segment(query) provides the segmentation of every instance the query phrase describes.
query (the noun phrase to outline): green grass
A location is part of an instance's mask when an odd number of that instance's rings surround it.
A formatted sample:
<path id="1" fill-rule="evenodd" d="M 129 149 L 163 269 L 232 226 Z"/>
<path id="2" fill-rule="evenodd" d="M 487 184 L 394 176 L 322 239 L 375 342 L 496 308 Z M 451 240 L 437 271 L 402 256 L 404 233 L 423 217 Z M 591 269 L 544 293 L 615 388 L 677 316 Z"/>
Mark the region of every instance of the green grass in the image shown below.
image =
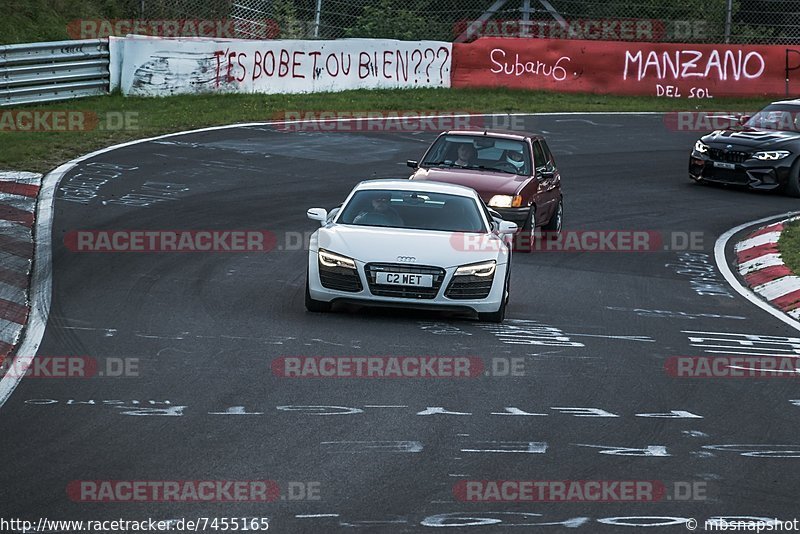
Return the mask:
<path id="1" fill-rule="evenodd" d="M 779 239 L 778 247 L 784 262 L 795 274 L 800 274 L 800 221 L 796 221 L 786 226 Z"/>
<path id="2" fill-rule="evenodd" d="M 119 94 L 33 106 L 24 106 L 24 110 L 79 110 L 92 111 L 102 117 L 109 113 L 120 114 L 134 111 L 137 121 L 136 128 L 111 131 L 98 129 L 79 132 L 32 132 L 0 131 L 0 169 L 45 172 L 68 160 L 96 149 L 134 139 L 215 125 L 272 120 L 276 114 L 286 111 L 361 111 L 377 110 L 491 112 L 637 111 L 716 110 L 758 110 L 769 100 L 753 99 L 681 100 L 650 97 L 623 97 L 524 91 L 503 89 L 415 89 L 411 90 L 365 90 L 297 95 L 264 95 L 258 94 L 198 95 L 157 98 L 125 98 Z M 9 109 L 0 107 L 0 114 Z"/>

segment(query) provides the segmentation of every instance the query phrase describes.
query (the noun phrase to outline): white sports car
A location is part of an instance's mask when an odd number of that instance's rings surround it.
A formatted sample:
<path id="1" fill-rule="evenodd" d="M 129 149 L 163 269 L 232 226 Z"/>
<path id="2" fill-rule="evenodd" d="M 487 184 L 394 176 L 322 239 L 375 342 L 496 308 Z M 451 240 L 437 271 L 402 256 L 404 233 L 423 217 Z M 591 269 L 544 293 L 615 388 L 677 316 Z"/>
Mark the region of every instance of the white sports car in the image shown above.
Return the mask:
<path id="1" fill-rule="evenodd" d="M 321 208 L 310 208 L 307 213 L 310 219 L 320 221 L 321 227 L 310 238 L 305 304 L 308 311 L 327 312 L 335 301 L 365 305 L 451 310 L 477 313 L 480 320 L 498 322 L 503 320 L 507 303 L 511 252 L 507 238 L 517 230 L 517 224 L 503 220 L 488 210 L 475 190 L 462 186 L 427 181 L 391 180 L 370 180 L 357 184 L 340 207 L 328 212 Z"/>

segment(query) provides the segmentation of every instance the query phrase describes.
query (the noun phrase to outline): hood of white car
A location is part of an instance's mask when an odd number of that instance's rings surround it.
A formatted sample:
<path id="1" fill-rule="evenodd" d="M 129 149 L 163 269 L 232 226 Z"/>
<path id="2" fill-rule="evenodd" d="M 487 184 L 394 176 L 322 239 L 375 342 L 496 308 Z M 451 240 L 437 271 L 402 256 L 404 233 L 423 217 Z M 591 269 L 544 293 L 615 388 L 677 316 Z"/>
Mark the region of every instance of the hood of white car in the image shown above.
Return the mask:
<path id="1" fill-rule="evenodd" d="M 508 252 L 500 237 L 492 234 L 474 234 L 344 225 L 331 225 L 319 229 L 317 243 L 320 248 L 364 262 L 406 263 L 410 265 L 427 265 L 445 267 L 450 267 L 495 259 L 500 265 L 507 262 Z"/>

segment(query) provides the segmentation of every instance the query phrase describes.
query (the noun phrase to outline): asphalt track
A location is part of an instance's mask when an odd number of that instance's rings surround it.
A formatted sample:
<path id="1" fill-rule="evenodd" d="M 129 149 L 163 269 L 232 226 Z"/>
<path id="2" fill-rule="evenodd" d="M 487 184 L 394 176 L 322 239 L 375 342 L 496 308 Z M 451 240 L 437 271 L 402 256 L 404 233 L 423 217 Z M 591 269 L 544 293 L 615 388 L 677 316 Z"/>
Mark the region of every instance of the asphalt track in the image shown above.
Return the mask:
<path id="1" fill-rule="evenodd" d="M 643 252 L 556 252 L 515 255 L 508 320 L 503 328 L 438 313 L 351 310 L 324 315 L 305 313 L 303 302 L 306 252 L 288 241 L 316 227 L 304 214 L 312 206 L 334 207 L 359 179 L 408 176 L 405 159 L 417 159 L 436 133 L 287 133 L 265 126 L 237 127 L 143 143 L 108 152 L 78 165 L 65 177 L 56 196 L 53 229 L 52 308 L 38 355 L 138 359 L 138 376 L 79 379 L 25 378 L 0 411 L 2 517 L 65 519 L 267 517 L 275 532 L 418 532 L 436 528 L 438 514 L 453 514 L 445 531 L 481 532 L 534 531 L 626 532 L 638 529 L 627 524 L 682 522 L 649 530 L 685 532 L 681 517 L 702 520 L 714 516 L 796 517 L 800 462 L 800 396 L 794 379 L 681 379 L 666 375 L 663 362 L 674 355 L 755 354 L 800 354 L 800 341 L 742 335 L 796 337 L 799 333 L 730 290 L 713 264 L 716 237 L 744 222 L 797 209 L 794 198 L 693 185 L 686 178 L 687 152 L 697 135 L 670 131 L 659 115 L 528 116 L 527 129 L 545 131 L 562 172 L 568 230 L 639 230 L 692 233 L 703 241 L 688 265 L 678 249 Z M 472 379 L 288 379 L 274 376 L 270 363 L 279 356 L 454 355 L 524 359 L 524 376 L 484 376 Z M 71 480 L 276 480 L 284 493 L 290 481 L 318 484 L 320 498 L 262 503 L 77 503 L 66 494 Z M 655 480 L 699 484 L 705 495 L 656 502 L 459 503 L 452 490 L 460 480 L 522 480 Z M 268 253 L 73 253 L 62 242 L 67 232 L 81 229 L 261 229 L 275 232 L 280 247 Z M 70 201 L 66 186 L 100 175 L 108 179 L 87 203 Z M 644 417 L 676 410 L 701 417 Z"/>

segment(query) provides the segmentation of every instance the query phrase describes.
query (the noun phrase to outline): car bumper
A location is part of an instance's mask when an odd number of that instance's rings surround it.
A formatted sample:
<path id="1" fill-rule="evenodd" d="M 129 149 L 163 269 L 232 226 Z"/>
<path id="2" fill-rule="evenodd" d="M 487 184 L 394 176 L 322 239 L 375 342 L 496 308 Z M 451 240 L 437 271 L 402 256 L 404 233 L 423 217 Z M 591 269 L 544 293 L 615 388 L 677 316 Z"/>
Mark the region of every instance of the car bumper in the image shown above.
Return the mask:
<path id="1" fill-rule="evenodd" d="M 445 294 L 453 281 L 455 268 L 444 269 L 445 273 L 441 283 L 433 298 L 406 298 L 375 295 L 371 290 L 381 287 L 369 283 L 364 263 L 357 261 L 357 273 L 360 283 L 360 289 L 344 291 L 323 286 L 320 277 L 320 272 L 316 252 L 309 252 L 309 291 L 311 298 L 317 301 L 351 303 L 368 306 L 437 310 L 447 310 L 482 313 L 498 311 L 504 296 L 504 288 L 507 271 L 507 264 L 498 264 L 492 280 L 491 289 L 486 297 L 478 299 L 460 298 L 456 299 L 447 297 Z M 349 289 L 356 289 L 356 284 Z"/>
<path id="2" fill-rule="evenodd" d="M 789 178 L 793 161 L 789 158 L 772 162 L 767 162 L 755 160 L 749 160 L 734 163 L 714 161 L 704 156 L 693 153 L 689 159 L 689 177 L 696 181 L 703 181 L 745 186 L 757 190 L 774 190 L 785 186 Z"/>
<path id="3" fill-rule="evenodd" d="M 504 220 L 515 222 L 521 228 L 528 218 L 530 211 L 530 207 L 510 208 L 502 208 L 490 207 L 502 216 Z"/>

